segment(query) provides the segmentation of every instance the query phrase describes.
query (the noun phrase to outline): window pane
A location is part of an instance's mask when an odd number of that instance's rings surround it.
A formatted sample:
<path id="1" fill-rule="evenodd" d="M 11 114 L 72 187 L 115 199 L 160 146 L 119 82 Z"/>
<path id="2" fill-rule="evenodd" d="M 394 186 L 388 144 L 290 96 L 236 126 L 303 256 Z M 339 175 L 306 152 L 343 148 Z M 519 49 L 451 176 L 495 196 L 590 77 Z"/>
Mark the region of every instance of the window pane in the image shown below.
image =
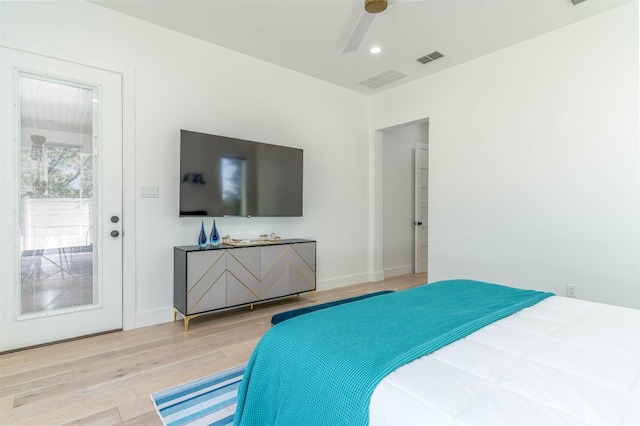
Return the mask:
<path id="1" fill-rule="evenodd" d="M 21 176 L 20 243 L 21 257 L 21 314 L 53 311 L 73 307 L 96 304 L 97 291 L 93 274 L 94 199 L 94 159 L 93 152 L 94 102 L 97 90 L 28 75 L 21 75 L 19 79 L 20 99 L 20 154 Z"/>

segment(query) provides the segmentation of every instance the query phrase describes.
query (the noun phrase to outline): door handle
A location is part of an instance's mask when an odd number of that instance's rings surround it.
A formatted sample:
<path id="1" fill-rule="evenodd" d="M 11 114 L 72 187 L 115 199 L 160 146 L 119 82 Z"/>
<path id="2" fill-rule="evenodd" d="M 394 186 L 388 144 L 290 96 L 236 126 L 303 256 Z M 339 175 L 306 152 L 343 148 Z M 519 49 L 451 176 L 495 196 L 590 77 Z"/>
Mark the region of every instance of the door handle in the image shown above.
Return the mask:
<path id="1" fill-rule="evenodd" d="M 417 221 L 413 223 L 415 224 L 413 225 L 419 226 L 423 224 L 422 222 L 418 221 Z"/>
<path id="2" fill-rule="evenodd" d="M 113 215 L 110 219 L 112 223 L 117 223 L 119 221 L 119 217 L 114 215 L 114 217 Z"/>
<path id="3" fill-rule="evenodd" d="M 116 238 L 120 235 L 119 231 L 115 230 L 111 231 L 110 235 L 114 238 Z"/>

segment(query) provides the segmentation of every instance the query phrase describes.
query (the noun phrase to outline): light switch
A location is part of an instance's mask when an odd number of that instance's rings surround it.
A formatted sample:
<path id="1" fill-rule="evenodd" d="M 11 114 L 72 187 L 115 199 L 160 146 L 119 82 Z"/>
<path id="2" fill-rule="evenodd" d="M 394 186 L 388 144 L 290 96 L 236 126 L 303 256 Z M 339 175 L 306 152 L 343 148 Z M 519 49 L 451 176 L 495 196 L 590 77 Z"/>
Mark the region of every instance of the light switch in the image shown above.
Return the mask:
<path id="1" fill-rule="evenodd" d="M 143 198 L 158 198 L 159 196 L 159 186 L 141 186 L 140 197 Z"/>

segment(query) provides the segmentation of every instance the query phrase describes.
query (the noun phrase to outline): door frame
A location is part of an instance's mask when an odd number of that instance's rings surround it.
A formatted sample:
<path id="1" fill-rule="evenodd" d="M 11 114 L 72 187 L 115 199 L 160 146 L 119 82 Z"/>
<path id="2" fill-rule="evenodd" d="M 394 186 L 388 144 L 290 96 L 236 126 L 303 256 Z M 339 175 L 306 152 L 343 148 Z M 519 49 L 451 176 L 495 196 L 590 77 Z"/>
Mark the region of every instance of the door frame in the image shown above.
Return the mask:
<path id="1" fill-rule="evenodd" d="M 123 200 L 122 222 L 124 227 L 122 233 L 123 257 L 122 261 L 123 273 L 122 279 L 123 315 L 122 322 L 123 330 L 135 329 L 137 324 L 136 301 L 136 228 L 136 219 L 135 147 L 135 67 L 100 59 L 89 55 L 70 51 L 10 37 L 3 36 L 0 41 L 0 45 L 4 47 L 38 55 L 100 69 L 121 75 L 122 85 L 122 140 Z"/>

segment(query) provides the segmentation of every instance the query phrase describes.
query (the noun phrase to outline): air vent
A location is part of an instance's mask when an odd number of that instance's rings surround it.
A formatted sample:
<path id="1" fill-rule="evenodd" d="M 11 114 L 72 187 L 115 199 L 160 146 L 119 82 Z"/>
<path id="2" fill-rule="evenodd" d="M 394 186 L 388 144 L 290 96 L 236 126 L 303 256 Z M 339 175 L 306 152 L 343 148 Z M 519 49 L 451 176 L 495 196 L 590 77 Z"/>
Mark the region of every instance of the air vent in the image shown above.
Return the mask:
<path id="1" fill-rule="evenodd" d="M 585 0 L 569 0 L 574 6 L 581 3 L 587 1 Z"/>
<path id="2" fill-rule="evenodd" d="M 444 55 L 437 51 L 435 51 L 427 55 L 417 59 L 417 61 L 423 64 L 425 64 L 433 61 L 440 58 L 444 57 Z M 583 0 L 581 1 L 586 1 L 584 0 Z"/>
<path id="3" fill-rule="evenodd" d="M 407 76 L 407 75 L 395 69 L 391 68 L 378 74 L 371 77 L 359 83 L 360 84 L 373 89 L 376 89 L 384 85 L 389 84 L 403 78 Z"/>

